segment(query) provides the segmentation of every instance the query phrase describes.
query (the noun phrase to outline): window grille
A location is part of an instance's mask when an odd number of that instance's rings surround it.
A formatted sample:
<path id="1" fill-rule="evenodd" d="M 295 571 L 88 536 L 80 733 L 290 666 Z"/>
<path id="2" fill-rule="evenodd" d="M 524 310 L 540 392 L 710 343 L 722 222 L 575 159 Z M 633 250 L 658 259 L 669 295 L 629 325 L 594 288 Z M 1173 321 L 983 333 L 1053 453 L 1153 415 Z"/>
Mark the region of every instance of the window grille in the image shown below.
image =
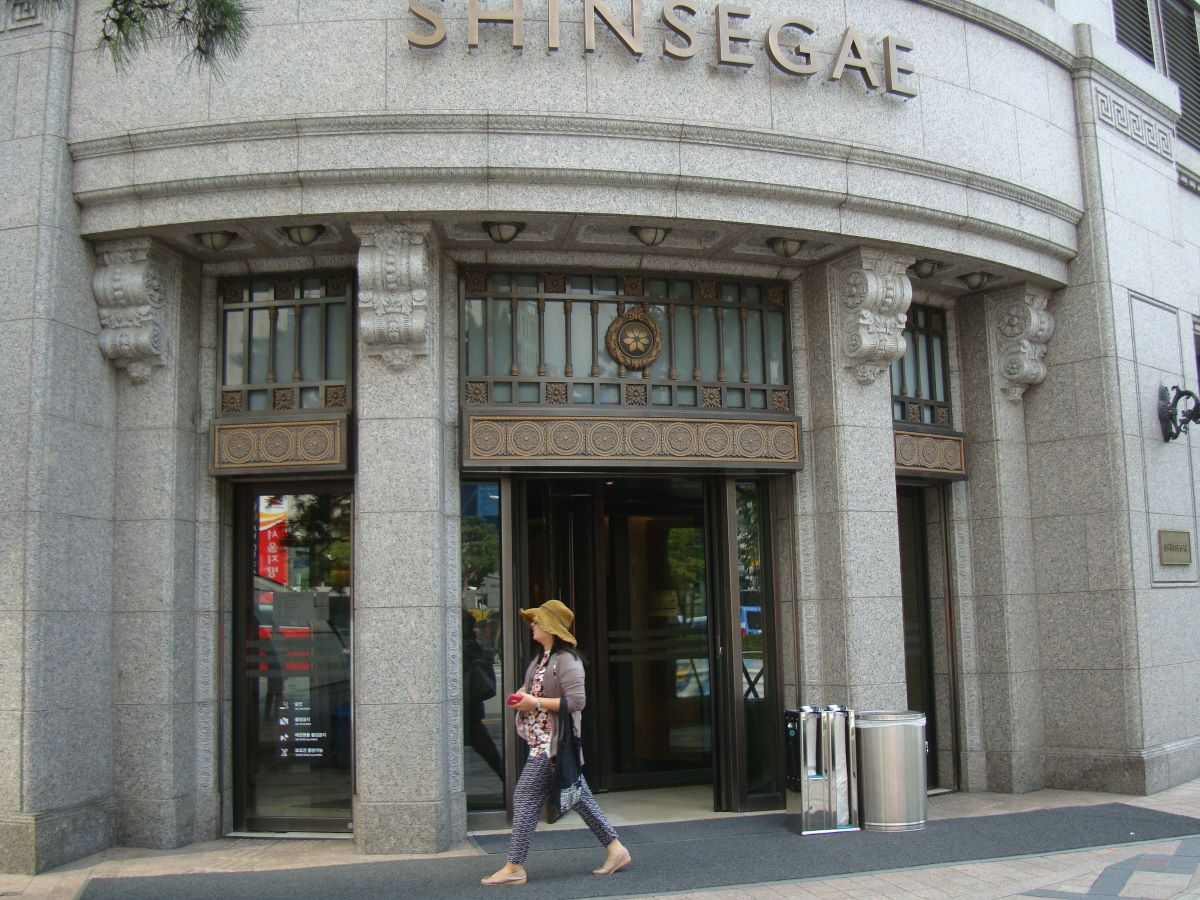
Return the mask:
<path id="1" fill-rule="evenodd" d="M 915 304 L 910 307 L 904 335 L 906 342 L 905 356 L 891 364 L 891 380 L 893 396 L 893 417 L 895 421 L 945 427 L 952 427 L 948 387 L 948 359 L 945 311 L 939 308 Z"/>
<path id="2" fill-rule="evenodd" d="M 353 283 L 350 273 L 305 274 L 226 280 L 220 284 L 222 345 L 221 350 L 221 415 L 283 415 L 330 409 L 341 410 L 350 406 L 350 365 L 351 351 L 350 304 Z"/>
<path id="3" fill-rule="evenodd" d="M 784 288 L 780 283 L 607 274 L 572 274 L 517 272 L 465 272 L 463 281 L 462 358 L 465 404 L 535 404 L 555 406 L 738 409 L 780 413 L 792 411 Z M 646 317 L 648 339 L 661 341 L 653 361 L 643 367 L 622 363 L 620 353 L 609 352 L 613 323 L 635 312 Z"/>
<path id="4" fill-rule="evenodd" d="M 1197 5 L 1190 0 L 1113 0 L 1114 23 L 1118 42 L 1146 61 L 1155 64 L 1179 87 L 1181 99 L 1181 117 L 1177 125 L 1177 133 L 1180 139 L 1200 150 L 1200 37 L 1197 24 Z"/>

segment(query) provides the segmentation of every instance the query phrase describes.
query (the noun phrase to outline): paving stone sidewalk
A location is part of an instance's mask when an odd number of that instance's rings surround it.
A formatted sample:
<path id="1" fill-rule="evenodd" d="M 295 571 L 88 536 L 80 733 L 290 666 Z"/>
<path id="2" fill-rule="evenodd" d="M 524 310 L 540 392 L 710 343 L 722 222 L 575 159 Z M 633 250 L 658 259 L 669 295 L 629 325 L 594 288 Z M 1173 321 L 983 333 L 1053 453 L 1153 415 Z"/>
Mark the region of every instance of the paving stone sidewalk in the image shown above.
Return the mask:
<path id="1" fill-rule="evenodd" d="M 1017 897 L 1064 898 L 1200 898 L 1200 834 L 1196 837 L 951 865 L 873 872 L 859 875 L 759 884 L 668 895 L 719 900 L 723 898 L 970 898 L 976 900 Z M 348 840 L 315 840 L 227 839 L 197 844 L 175 851 L 154 851 L 114 848 L 36 877 L 0 875 L 0 897 L 19 897 L 23 900 L 74 900 L 92 877 L 134 876 L 235 871 L 266 871 L 430 857 L 362 857 Z M 947 794 L 930 799 L 929 818 L 985 815 L 1044 808 L 1119 802 L 1200 818 L 1200 783 L 1199 779 L 1146 798 L 1132 798 L 1120 795 L 1044 790 L 1025 795 L 975 794 Z M 479 848 L 467 842 L 441 856 L 457 857 L 479 855 Z"/>

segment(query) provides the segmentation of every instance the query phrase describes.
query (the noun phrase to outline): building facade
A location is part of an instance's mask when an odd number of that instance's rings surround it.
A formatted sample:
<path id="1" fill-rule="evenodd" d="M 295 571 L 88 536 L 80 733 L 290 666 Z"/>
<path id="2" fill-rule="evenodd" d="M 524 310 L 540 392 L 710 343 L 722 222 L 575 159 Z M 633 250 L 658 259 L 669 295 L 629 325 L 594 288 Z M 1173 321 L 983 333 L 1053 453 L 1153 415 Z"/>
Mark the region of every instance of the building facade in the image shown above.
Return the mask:
<path id="1" fill-rule="evenodd" d="M 1195 385 L 1200 307 L 1200 79 L 1192 1 L 880 0 L 784 5 L 580 0 L 364 0 L 321 4 L 262 0 L 247 49 L 219 74 L 179 66 L 175 48 L 152 46 L 119 75 L 93 48 L 99 21 L 72 4 L 43 17 L 16 3 L 0 22 L 0 455 L 0 566 L 0 870 L 38 872 L 112 845 L 173 847 L 234 832 L 351 831 L 363 852 L 439 851 L 477 824 L 501 822 L 519 763 L 500 700 L 519 683 L 530 648 L 516 610 L 555 596 L 570 604 L 590 667 L 585 753 L 598 790 L 711 783 L 716 810 L 782 806 L 781 711 L 803 703 L 926 711 L 931 784 L 968 791 L 1055 787 L 1148 793 L 1200 776 L 1200 578 L 1195 557 L 1198 453 L 1187 433 L 1165 440 L 1159 402 Z"/>

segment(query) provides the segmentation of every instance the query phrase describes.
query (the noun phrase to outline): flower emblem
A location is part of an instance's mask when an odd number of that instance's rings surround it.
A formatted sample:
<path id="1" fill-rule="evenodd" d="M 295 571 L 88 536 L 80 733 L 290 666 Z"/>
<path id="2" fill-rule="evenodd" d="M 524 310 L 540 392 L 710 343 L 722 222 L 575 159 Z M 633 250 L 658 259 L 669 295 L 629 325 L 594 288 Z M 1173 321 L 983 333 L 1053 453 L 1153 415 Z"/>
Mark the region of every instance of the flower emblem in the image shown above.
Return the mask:
<path id="1" fill-rule="evenodd" d="M 628 352 L 634 355 L 644 354 L 651 344 L 651 337 L 648 330 L 644 326 L 638 325 L 631 325 L 625 329 L 622 341 Z"/>

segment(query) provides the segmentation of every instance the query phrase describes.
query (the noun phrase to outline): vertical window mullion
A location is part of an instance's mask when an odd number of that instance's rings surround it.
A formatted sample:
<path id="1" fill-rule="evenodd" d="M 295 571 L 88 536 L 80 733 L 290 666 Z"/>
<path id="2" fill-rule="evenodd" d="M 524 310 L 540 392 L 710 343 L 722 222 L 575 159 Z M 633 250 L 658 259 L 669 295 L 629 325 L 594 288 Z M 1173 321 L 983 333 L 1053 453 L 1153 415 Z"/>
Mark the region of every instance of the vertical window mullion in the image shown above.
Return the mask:
<path id="1" fill-rule="evenodd" d="M 572 336 L 572 321 L 573 315 L 572 300 L 566 299 L 562 306 L 565 319 L 564 325 L 565 329 L 565 350 L 564 377 L 574 377 Z"/>
<path id="2" fill-rule="evenodd" d="M 675 322 L 675 316 L 676 304 L 668 302 L 667 307 L 668 341 L 669 364 L 668 373 L 668 379 L 674 381 L 678 379 L 678 372 L 676 367 L 675 346 L 676 335 Z"/>
<path id="3" fill-rule="evenodd" d="M 537 301 L 538 331 L 538 365 L 537 372 L 539 377 L 544 377 L 547 372 L 545 360 L 545 330 L 544 326 L 545 312 L 545 302 L 544 297 L 539 297 Z"/>
<path id="4" fill-rule="evenodd" d="M 600 373 L 598 359 L 598 344 L 599 340 L 598 331 L 599 302 L 593 299 L 590 304 L 592 336 L 592 354 L 591 377 L 598 377 Z"/>
<path id="5" fill-rule="evenodd" d="M 742 361 L 740 376 L 741 383 L 749 383 L 748 357 L 747 350 L 747 338 L 746 334 L 747 328 L 748 309 L 742 305 L 738 311 L 739 342 Z"/>
<path id="6" fill-rule="evenodd" d="M 510 340 L 511 351 L 510 364 L 510 376 L 517 376 L 519 373 L 518 350 L 518 341 L 517 337 L 518 327 L 518 311 L 519 307 L 517 298 L 514 296 L 509 299 L 511 317 Z"/>

